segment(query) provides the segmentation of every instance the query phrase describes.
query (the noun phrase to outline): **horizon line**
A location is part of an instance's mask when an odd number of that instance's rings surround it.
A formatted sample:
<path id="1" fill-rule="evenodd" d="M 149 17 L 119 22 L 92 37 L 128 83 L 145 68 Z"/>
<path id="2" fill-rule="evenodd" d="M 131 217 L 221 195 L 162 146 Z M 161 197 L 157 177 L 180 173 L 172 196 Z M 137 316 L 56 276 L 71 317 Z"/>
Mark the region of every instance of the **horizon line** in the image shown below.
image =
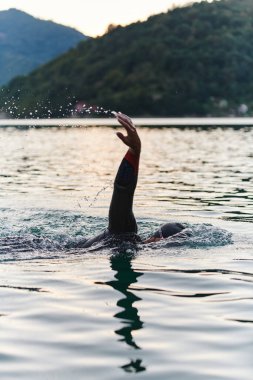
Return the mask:
<path id="1" fill-rule="evenodd" d="M 155 126 L 159 127 L 166 126 L 242 126 L 253 126 L 253 117 L 162 117 L 158 118 L 152 117 L 133 117 L 132 119 L 134 124 L 138 126 Z M 51 119 L 0 119 L 0 127 L 17 126 L 50 126 L 54 127 L 61 126 L 87 126 L 85 127 L 94 126 L 121 126 L 116 119 L 102 118 L 61 118 L 57 119 L 53 118 Z"/>

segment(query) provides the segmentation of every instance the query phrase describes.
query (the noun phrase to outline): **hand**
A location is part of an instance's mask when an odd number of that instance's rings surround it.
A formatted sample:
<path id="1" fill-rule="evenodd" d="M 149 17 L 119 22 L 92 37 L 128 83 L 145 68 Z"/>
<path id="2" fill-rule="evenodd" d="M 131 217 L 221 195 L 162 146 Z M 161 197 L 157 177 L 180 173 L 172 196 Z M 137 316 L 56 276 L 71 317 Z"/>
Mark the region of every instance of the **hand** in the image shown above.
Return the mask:
<path id="1" fill-rule="evenodd" d="M 120 124 L 124 127 L 127 133 L 127 136 L 123 135 L 121 132 L 117 132 L 117 136 L 122 140 L 124 144 L 128 146 L 133 154 L 138 155 L 140 154 L 141 148 L 141 141 L 139 137 L 135 127 L 132 121 L 128 116 L 123 114 L 119 112 L 120 113 L 115 113 L 115 115 Z"/>

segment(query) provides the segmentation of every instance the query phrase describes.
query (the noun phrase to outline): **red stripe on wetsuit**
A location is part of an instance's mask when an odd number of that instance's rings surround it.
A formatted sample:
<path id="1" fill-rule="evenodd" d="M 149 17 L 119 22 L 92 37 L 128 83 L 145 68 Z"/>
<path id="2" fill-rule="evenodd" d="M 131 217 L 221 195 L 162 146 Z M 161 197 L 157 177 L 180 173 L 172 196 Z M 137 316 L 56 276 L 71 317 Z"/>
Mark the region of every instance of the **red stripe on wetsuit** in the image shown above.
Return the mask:
<path id="1" fill-rule="evenodd" d="M 124 158 L 127 160 L 134 169 L 136 175 L 138 174 L 139 164 L 139 155 L 137 155 L 133 154 L 130 150 L 128 150 Z"/>

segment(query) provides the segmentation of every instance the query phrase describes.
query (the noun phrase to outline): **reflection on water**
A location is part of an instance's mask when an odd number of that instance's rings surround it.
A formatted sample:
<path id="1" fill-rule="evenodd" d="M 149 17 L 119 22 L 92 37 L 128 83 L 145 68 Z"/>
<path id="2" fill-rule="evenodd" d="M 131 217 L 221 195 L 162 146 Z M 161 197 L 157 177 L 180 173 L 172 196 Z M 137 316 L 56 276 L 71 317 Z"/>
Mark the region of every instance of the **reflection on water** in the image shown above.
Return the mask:
<path id="1" fill-rule="evenodd" d="M 7 380 L 81 379 L 124 380 L 131 375 L 145 379 L 224 380 L 252 380 L 252 359 L 253 261 L 252 248 L 253 194 L 252 190 L 253 170 L 253 130 L 218 129 L 214 130 L 141 129 L 143 148 L 139 180 L 135 201 L 135 212 L 141 236 L 147 236 L 162 220 L 175 219 L 185 223 L 192 232 L 186 244 L 168 248 L 165 243 L 142 246 L 134 255 L 117 254 L 107 247 L 95 252 L 74 249 L 80 239 L 93 235 L 107 226 L 107 216 L 114 174 L 124 151 L 110 128 L 94 129 L 76 128 L 44 130 L 0 129 L 0 278 L 1 307 L 0 312 L 1 364 L 0 377 Z"/>
<path id="2" fill-rule="evenodd" d="M 145 371 L 147 369 L 143 366 L 142 365 L 142 360 L 136 359 L 138 360 L 131 360 L 130 363 L 127 364 L 121 367 L 125 372 L 132 373 L 136 373 Z"/>
<path id="3" fill-rule="evenodd" d="M 138 297 L 133 293 L 128 290 L 131 284 L 138 282 L 137 278 L 144 274 L 140 272 L 134 271 L 131 263 L 133 258 L 131 254 L 120 253 L 111 256 L 110 260 L 111 264 L 111 269 L 117 273 L 113 276 L 116 279 L 105 283 L 124 295 L 117 303 L 117 307 L 124 309 L 113 316 L 121 321 L 120 322 L 123 326 L 114 332 L 120 336 L 120 341 L 125 343 L 134 349 L 141 349 L 133 337 L 133 332 L 143 328 L 143 324 L 138 313 L 138 309 L 132 305 L 142 299 Z M 120 367 L 127 372 L 141 372 L 146 370 L 142 363 L 142 359 L 135 359 L 137 360 L 132 360 L 127 364 Z"/>
<path id="4" fill-rule="evenodd" d="M 124 310 L 114 315 L 114 317 L 120 319 L 124 326 L 115 332 L 117 334 L 121 336 L 120 342 L 121 340 L 130 346 L 136 349 L 141 349 L 136 343 L 132 335 L 133 331 L 141 329 L 143 325 L 143 323 L 140 319 L 137 308 L 133 306 L 133 303 L 142 300 L 127 289 L 130 285 L 137 282 L 138 277 L 142 276 L 142 273 L 137 272 L 133 271 L 131 264 L 131 258 L 124 255 L 117 254 L 111 257 L 111 266 L 112 270 L 116 271 L 115 278 L 117 280 L 110 281 L 105 283 L 111 286 L 116 290 L 122 293 L 125 297 L 121 299 L 117 302 L 117 306 Z"/>

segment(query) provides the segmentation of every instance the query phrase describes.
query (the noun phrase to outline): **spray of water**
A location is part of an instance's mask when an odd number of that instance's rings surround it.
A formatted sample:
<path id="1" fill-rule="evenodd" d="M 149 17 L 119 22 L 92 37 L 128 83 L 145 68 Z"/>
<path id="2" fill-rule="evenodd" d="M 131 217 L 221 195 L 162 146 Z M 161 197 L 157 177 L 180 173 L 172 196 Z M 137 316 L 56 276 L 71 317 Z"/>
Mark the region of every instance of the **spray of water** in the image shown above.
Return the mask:
<path id="1" fill-rule="evenodd" d="M 108 117 L 115 117 L 115 112 L 110 109 L 107 109 L 101 106 L 97 105 L 88 104 L 83 101 L 78 101 L 76 97 L 66 96 L 64 100 L 63 104 L 53 104 L 49 99 L 45 100 L 38 101 L 34 104 L 29 107 L 25 106 L 22 106 L 22 96 L 19 90 L 17 95 L 6 98 L 0 110 L 0 112 L 8 118 L 23 119 L 36 119 L 45 118 L 49 119 L 57 117 L 58 118 L 75 117 L 80 118 L 87 117 L 91 118 Z"/>
<path id="2" fill-rule="evenodd" d="M 109 109 L 105 109 L 104 107 L 91 105 L 87 105 L 84 103 L 80 102 L 78 103 L 77 103 L 74 110 L 72 110 L 72 116 L 82 116 L 86 115 L 91 116 L 91 115 L 98 116 L 108 116 L 110 117 L 115 116 L 115 111 L 113 111 Z"/>

